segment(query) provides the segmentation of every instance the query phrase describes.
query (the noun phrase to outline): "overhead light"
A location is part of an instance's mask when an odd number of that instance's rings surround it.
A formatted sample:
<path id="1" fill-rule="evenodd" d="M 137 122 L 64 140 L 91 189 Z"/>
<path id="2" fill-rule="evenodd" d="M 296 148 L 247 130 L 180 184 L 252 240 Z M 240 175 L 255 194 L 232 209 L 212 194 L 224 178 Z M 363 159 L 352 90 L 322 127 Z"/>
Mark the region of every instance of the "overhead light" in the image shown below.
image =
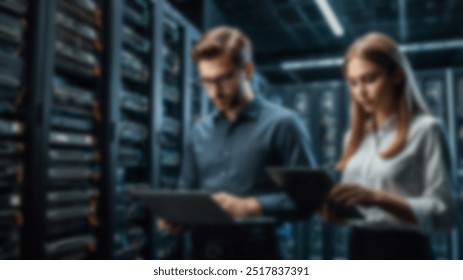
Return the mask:
<path id="1" fill-rule="evenodd" d="M 441 41 L 432 42 L 420 43 L 404 45 L 399 46 L 400 50 L 406 52 L 420 52 L 444 50 L 453 49 L 459 49 L 463 48 L 463 40 L 459 39 L 455 40 Z"/>
<path id="2" fill-rule="evenodd" d="M 338 67 L 342 65 L 343 61 L 343 57 L 336 57 L 332 58 L 314 59 L 309 59 L 289 61 L 283 62 L 280 66 L 282 70 L 287 71 L 295 71 L 305 69 L 310 69 L 329 68 Z M 406 53 L 418 53 L 425 52 L 442 51 L 454 49 L 463 49 L 463 39 L 456 39 L 454 40 L 441 41 L 427 42 L 417 43 L 411 44 L 399 45 L 400 50 Z"/>
<path id="3" fill-rule="evenodd" d="M 328 58 L 326 59 L 322 59 L 306 60 L 300 61 L 284 62 L 281 64 L 281 68 L 288 71 L 293 70 L 303 69 L 324 68 L 336 67 L 342 65 L 343 59 L 341 58 Z"/>
<path id="4" fill-rule="evenodd" d="M 331 7 L 327 1 L 328 0 L 315 0 L 315 2 L 321 11 L 325 19 L 328 23 L 333 33 L 338 37 L 343 36 L 344 32 L 343 28 L 339 22 Z"/>

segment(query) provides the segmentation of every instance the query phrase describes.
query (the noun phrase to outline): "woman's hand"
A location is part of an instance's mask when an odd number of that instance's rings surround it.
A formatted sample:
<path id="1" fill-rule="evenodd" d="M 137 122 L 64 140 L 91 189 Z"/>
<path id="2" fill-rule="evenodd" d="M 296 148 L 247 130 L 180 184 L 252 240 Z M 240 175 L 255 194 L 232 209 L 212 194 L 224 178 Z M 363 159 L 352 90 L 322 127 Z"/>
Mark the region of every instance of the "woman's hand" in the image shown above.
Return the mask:
<path id="1" fill-rule="evenodd" d="M 334 203 L 339 204 L 343 206 L 350 207 L 357 205 L 365 206 L 368 207 L 376 205 L 379 203 L 381 196 L 381 192 L 373 189 L 364 187 L 356 184 L 339 184 L 334 187 L 330 192 L 327 199 L 329 203 Z"/>
<path id="2" fill-rule="evenodd" d="M 377 204 L 379 200 L 381 193 L 378 191 L 355 184 L 339 184 L 334 187 L 330 192 L 327 197 L 325 202 L 320 210 L 320 214 L 325 222 L 332 224 L 336 224 L 341 225 L 345 224 L 345 218 L 340 217 L 336 215 L 335 206 L 336 205 L 342 206 L 347 208 L 352 207 L 356 205 L 368 206 L 372 206 Z"/>
<path id="3" fill-rule="evenodd" d="M 364 187 L 356 184 L 340 184 L 333 188 L 328 195 L 324 207 L 332 203 L 341 205 L 347 207 L 351 207 L 357 205 L 368 207 L 375 206 L 385 210 L 399 219 L 412 224 L 417 224 L 417 220 L 408 202 L 401 196 L 383 191 Z"/>

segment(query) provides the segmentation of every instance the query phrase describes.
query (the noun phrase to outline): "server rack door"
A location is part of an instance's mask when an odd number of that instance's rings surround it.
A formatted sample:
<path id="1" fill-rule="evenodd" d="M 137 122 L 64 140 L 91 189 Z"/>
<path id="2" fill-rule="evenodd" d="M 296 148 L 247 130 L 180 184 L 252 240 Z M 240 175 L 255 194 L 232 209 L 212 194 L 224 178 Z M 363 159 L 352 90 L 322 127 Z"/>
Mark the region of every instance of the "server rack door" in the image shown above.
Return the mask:
<path id="1" fill-rule="evenodd" d="M 104 51 L 102 35 L 104 31 L 103 19 L 105 15 L 100 1 L 74 2 L 58 0 L 46 2 L 46 14 L 40 15 L 48 19 L 43 54 L 45 58 L 43 73 L 44 82 L 41 95 L 43 107 L 42 142 L 41 164 L 37 166 L 46 177 L 38 183 L 41 193 L 38 198 L 40 207 L 44 212 L 38 229 L 41 233 L 36 240 L 40 247 L 40 258 L 53 259 L 92 259 L 97 257 L 99 248 L 97 237 L 99 221 L 97 210 L 99 206 L 98 199 L 101 189 L 101 113 L 100 108 L 103 85 L 102 72 L 102 58 Z"/>
<path id="2" fill-rule="evenodd" d="M 426 104 L 433 115 L 442 120 L 445 125 L 446 133 L 449 133 L 450 129 L 450 121 L 447 112 L 449 108 L 447 102 L 448 95 L 452 95 L 448 90 L 448 81 L 445 70 L 436 70 L 432 71 L 417 72 L 417 81 L 425 99 Z M 450 259 L 452 256 L 452 241 L 451 234 L 437 233 L 431 235 L 431 245 L 435 259 Z M 451 147 L 452 150 L 455 147 Z"/>

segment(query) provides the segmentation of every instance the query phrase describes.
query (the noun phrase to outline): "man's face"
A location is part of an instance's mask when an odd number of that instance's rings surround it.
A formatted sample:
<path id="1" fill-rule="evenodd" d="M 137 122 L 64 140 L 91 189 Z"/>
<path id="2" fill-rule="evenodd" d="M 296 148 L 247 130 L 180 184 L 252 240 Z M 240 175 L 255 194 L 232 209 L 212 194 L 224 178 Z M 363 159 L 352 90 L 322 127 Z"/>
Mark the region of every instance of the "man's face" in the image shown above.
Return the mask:
<path id="1" fill-rule="evenodd" d="M 243 95 L 243 88 L 244 76 L 242 73 L 241 69 L 236 66 L 224 55 L 215 58 L 200 60 L 198 63 L 198 68 L 202 85 L 203 85 L 209 97 L 219 112 L 223 112 L 238 105 Z"/>

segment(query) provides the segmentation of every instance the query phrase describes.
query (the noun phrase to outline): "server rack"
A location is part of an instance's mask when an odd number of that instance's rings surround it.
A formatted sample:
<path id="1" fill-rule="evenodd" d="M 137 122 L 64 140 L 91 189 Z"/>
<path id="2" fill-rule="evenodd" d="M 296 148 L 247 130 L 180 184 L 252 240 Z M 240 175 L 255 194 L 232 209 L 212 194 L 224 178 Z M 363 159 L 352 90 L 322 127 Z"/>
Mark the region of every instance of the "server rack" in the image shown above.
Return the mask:
<path id="1" fill-rule="evenodd" d="M 348 104 L 347 106 L 344 84 L 339 81 L 326 81 L 328 82 L 313 83 L 306 85 L 306 89 L 312 96 L 312 102 L 309 108 L 313 115 L 310 129 L 314 146 L 315 154 L 320 167 L 330 170 L 331 175 L 334 180 L 338 180 L 338 174 L 334 171 L 334 167 L 342 151 L 342 141 L 346 127 L 347 113 Z M 306 258 L 313 259 L 343 259 L 347 258 L 347 243 L 349 230 L 345 228 L 326 224 L 322 220 L 317 214 L 310 219 L 308 228 L 304 235 L 308 236 L 308 240 L 307 244 L 308 248 Z"/>
<path id="2" fill-rule="evenodd" d="M 207 103 L 206 96 L 202 95 L 194 73 L 196 67 L 191 60 L 190 53 L 192 44 L 199 39 L 200 33 L 190 22 L 179 13 L 167 1 L 157 1 L 155 40 L 157 44 L 156 53 L 157 62 L 156 66 L 155 115 L 154 132 L 156 136 L 154 150 L 154 159 L 155 189 L 175 189 L 180 172 L 184 145 L 192 124 L 192 117 L 196 119 L 202 114 L 206 113 L 204 105 Z M 156 230 L 154 250 L 156 259 L 181 259 L 185 257 L 185 244 L 183 236 L 173 236 Z"/>
<path id="3" fill-rule="evenodd" d="M 318 137 L 315 141 L 317 143 L 319 163 L 322 168 L 326 168 L 330 171 L 332 178 L 336 181 L 340 180 L 339 173 L 335 171 L 335 166 L 341 155 L 343 148 L 343 141 L 345 132 L 347 127 L 348 113 L 347 91 L 343 83 L 338 81 L 317 84 L 319 101 L 317 106 L 312 110 L 319 110 L 318 129 L 319 132 Z M 348 259 L 348 242 L 350 230 L 345 227 L 324 224 L 324 238 L 323 242 L 325 259 Z"/>
<path id="4" fill-rule="evenodd" d="M 109 77 L 109 85 L 107 111 L 108 129 L 107 133 L 110 138 L 109 148 L 106 160 L 108 171 L 106 175 L 105 210 L 106 221 L 104 235 L 106 241 L 104 258 L 113 259 L 152 259 L 152 245 L 153 223 L 150 211 L 139 202 L 130 197 L 130 191 L 152 188 L 154 180 L 152 173 L 153 164 L 152 149 L 154 138 L 153 130 L 154 118 L 154 90 L 155 82 L 154 67 L 155 63 L 154 54 L 155 47 L 153 43 L 154 35 L 154 17 L 156 8 L 153 2 L 149 0 L 120 0 L 112 2 L 110 23 L 113 30 L 110 34 L 111 58 L 108 68 L 112 71 Z"/>
<path id="5" fill-rule="evenodd" d="M 185 82 L 185 90 L 183 94 L 185 102 L 184 111 L 184 129 L 185 137 L 183 138 L 184 142 L 184 148 L 187 144 L 188 138 L 195 124 L 204 116 L 208 114 L 208 105 L 209 99 L 202 87 L 197 66 L 191 58 L 191 52 L 195 44 L 199 41 L 201 34 L 195 27 L 190 25 L 186 27 L 184 56 Z M 181 249 L 183 250 L 181 259 L 186 259 L 190 258 L 190 253 L 192 249 L 191 241 L 191 237 L 189 233 L 185 233 L 180 241 L 179 239 L 176 241 L 182 243 Z"/>
<path id="6" fill-rule="evenodd" d="M 284 106 L 284 100 L 283 96 L 280 91 L 280 89 L 270 86 L 269 87 L 268 91 L 263 94 L 264 98 L 268 101 L 279 105 Z"/>
<path id="7" fill-rule="evenodd" d="M 461 191 L 460 184 L 462 175 L 459 172 L 460 168 L 459 153 L 459 137 L 458 132 L 460 125 L 460 120 L 458 112 L 459 107 L 458 107 L 457 103 L 459 92 L 458 84 L 459 80 L 458 69 L 451 69 L 449 68 L 445 70 L 447 89 L 446 87 L 447 95 L 447 102 L 448 112 L 447 110 L 448 123 L 449 143 L 450 149 L 451 171 L 452 179 L 455 185 L 451 191 L 458 212 L 457 215 L 457 227 L 451 231 L 448 238 L 449 240 L 449 248 L 450 254 L 449 259 L 459 259 L 461 255 L 460 247 L 461 245 L 461 222 L 459 218 L 461 212 L 458 210 L 461 205 L 461 197 L 460 195 Z"/>
<path id="8" fill-rule="evenodd" d="M 447 106 L 447 82 L 445 70 L 432 70 L 430 71 L 421 71 L 417 73 L 417 79 L 418 85 L 421 90 L 426 103 L 432 114 L 438 118 L 443 121 L 446 126 L 448 125 Z"/>
<path id="9" fill-rule="evenodd" d="M 304 122 L 308 130 L 312 130 L 310 128 L 312 116 L 307 108 L 313 101 L 309 95 L 305 90 L 304 86 L 271 86 L 265 78 L 260 73 L 256 73 L 252 81 L 253 89 L 257 92 L 255 93 L 268 101 L 279 105 L 288 107 L 295 110 Z M 277 230 L 278 241 L 282 259 L 305 259 L 309 240 L 306 233 L 308 232 L 309 224 L 305 222 L 296 221 L 283 223 Z"/>
<path id="10" fill-rule="evenodd" d="M 109 50 L 107 65 L 108 94 L 105 133 L 109 139 L 105 157 L 105 165 L 107 169 L 105 176 L 105 191 L 103 198 L 105 224 L 102 232 L 105 259 L 121 258 L 126 259 L 182 259 L 183 247 L 182 238 L 156 231 L 155 216 L 136 201 L 131 199 L 127 191 L 135 189 L 175 189 L 180 169 L 182 152 L 192 115 L 196 113 L 190 104 L 193 90 L 192 63 L 187 54 L 189 49 L 186 43 L 199 38 L 199 32 L 185 19 L 165 1 L 139 0 L 117 0 L 109 4 L 110 17 Z M 122 213 L 132 213 L 134 217 L 120 218 Z"/>
<path id="11" fill-rule="evenodd" d="M 199 41 L 201 34 L 194 26 L 188 26 L 186 37 L 186 47 L 184 55 L 186 59 L 185 58 L 186 84 L 188 93 L 185 95 L 189 96 L 189 100 L 186 104 L 185 109 L 185 116 L 188 118 L 185 120 L 186 126 L 186 135 L 189 136 L 189 129 L 202 117 L 208 114 L 208 105 L 209 99 L 207 95 L 204 91 L 201 84 L 198 71 L 197 66 L 191 58 L 191 51 L 195 44 Z"/>
<path id="12" fill-rule="evenodd" d="M 105 224 L 103 228 L 104 246 L 104 258 L 143 259 L 179 259 L 183 257 L 183 245 L 182 238 L 157 231 L 153 213 L 149 212 L 136 201 L 131 199 L 127 191 L 135 189 L 172 189 L 176 188 L 181 162 L 182 152 L 189 129 L 192 116 L 204 113 L 204 107 L 198 113 L 192 106 L 196 88 L 193 67 L 189 54 L 188 43 L 199 38 L 199 32 L 185 19 L 165 1 L 139 0 L 118 0 L 109 4 L 110 16 L 109 23 L 111 27 L 109 38 L 110 47 L 107 64 L 108 70 L 108 101 L 106 105 L 107 122 L 105 133 L 109 139 L 105 159 L 107 170 L 105 177 L 105 192 L 103 197 Z M 133 213 L 133 217 L 120 219 L 123 213 Z M 200 96 L 202 105 L 205 96 Z"/>
<path id="13" fill-rule="evenodd" d="M 34 91 L 26 86 L 30 77 L 28 72 L 31 58 L 28 54 L 32 49 L 29 36 L 31 23 L 33 25 L 33 11 L 28 1 L 3 1 L 0 5 L 0 154 L 2 158 L 0 164 L 0 259 L 18 259 L 21 254 L 21 229 L 24 222 L 24 218 L 22 206 L 26 192 L 25 169 L 28 165 L 29 149 L 28 133 L 25 129 L 30 127 L 30 120 L 26 113 L 29 108 L 29 100 Z"/>
<path id="14" fill-rule="evenodd" d="M 298 113 L 304 121 L 311 137 L 316 158 L 320 167 L 334 170 L 334 166 L 339 158 L 342 151 L 342 141 L 347 124 L 348 116 L 348 106 L 346 90 L 344 84 L 340 81 L 328 81 L 319 83 L 301 84 L 279 88 L 273 88 L 274 93 L 271 99 L 276 100 L 280 99 L 278 95 L 283 95 L 284 104 Z M 308 221 L 295 224 L 293 234 L 297 244 L 297 248 L 303 248 L 295 251 L 294 258 L 303 259 L 347 259 L 347 243 L 350 229 L 325 224 L 318 215 L 314 215 Z M 339 174 L 332 172 L 333 179 L 339 179 Z"/>
<path id="15" fill-rule="evenodd" d="M 461 259 L 463 255 L 463 223 L 461 218 L 463 214 L 463 189 L 461 186 L 463 175 L 463 69 L 453 69 L 452 76 L 452 87 L 455 94 L 451 95 L 454 97 L 453 103 L 455 106 L 454 120 L 455 124 L 454 136 L 453 138 L 455 142 L 455 151 L 454 156 L 456 157 L 455 161 L 455 165 L 457 177 L 458 188 L 455 192 L 456 202 L 458 213 L 457 220 L 458 218 L 458 227 L 456 232 L 454 232 L 452 237 L 456 251 L 454 253 L 454 259 Z"/>
<path id="16" fill-rule="evenodd" d="M 251 81 L 252 87 L 254 91 L 257 95 L 265 97 L 269 95 L 270 87 L 269 83 L 266 79 L 260 72 L 256 71 L 255 71 L 252 77 Z"/>
<path id="17" fill-rule="evenodd" d="M 303 253 L 307 246 L 306 245 L 307 239 L 303 233 L 307 231 L 307 227 L 306 223 L 296 222 L 286 222 L 279 226 L 277 230 L 278 245 L 280 250 L 282 259 L 303 259 L 305 254 Z M 293 97 L 296 86 L 271 86 L 268 82 L 259 72 L 256 72 L 252 79 L 252 86 L 256 95 L 270 102 L 291 108 L 305 106 L 305 105 L 296 106 L 294 103 Z M 305 117 L 305 110 L 299 110 L 298 112 L 308 127 L 307 119 Z M 306 100 L 303 97 L 301 101 L 305 103 Z"/>
<path id="18" fill-rule="evenodd" d="M 313 216 L 308 221 L 298 222 L 295 226 L 295 240 L 298 245 L 299 251 L 296 252 L 296 259 L 324 259 L 323 237 L 325 232 L 323 222 L 319 216 Z M 312 109 L 317 107 L 318 100 L 318 96 L 309 85 L 299 85 L 294 91 L 290 106 L 298 112 L 306 125 L 306 129 L 310 134 L 314 147 L 318 147 L 315 142 L 318 139 L 319 131 L 315 129 L 316 125 L 317 113 Z M 319 161 L 318 151 L 314 150 L 317 161 Z"/>
<path id="19" fill-rule="evenodd" d="M 189 44 L 199 38 L 200 33 L 165 1 L 137 0 L 104 1 L 100 0 L 55 0 L 47 1 L 5 0 L 0 2 L 0 125 L 0 153 L 5 158 L 0 181 L 0 199 L 6 207 L 0 210 L 0 258 L 17 258 L 40 259 L 155 258 L 155 244 L 155 233 L 153 216 L 136 202 L 131 200 L 126 191 L 136 188 L 174 187 L 178 175 L 182 150 L 191 119 L 206 113 L 207 98 L 199 94 L 192 62 L 189 58 Z M 19 233 L 20 224 L 24 230 Z"/>
<path id="20" fill-rule="evenodd" d="M 463 165 L 463 69 L 454 69 L 452 73 L 453 88 L 455 93 L 454 95 L 455 99 L 455 122 L 456 127 L 455 134 L 456 138 L 457 156 L 458 176 L 463 176 L 463 172 L 461 172 Z"/>
<path id="21" fill-rule="evenodd" d="M 461 171 L 461 139 L 461 99 L 463 87 L 462 70 L 460 67 L 455 69 L 445 69 L 448 96 L 447 94 L 448 117 L 449 141 L 451 152 L 450 156 L 452 163 L 452 175 L 455 186 L 452 192 L 458 213 L 457 220 L 457 228 L 450 233 L 450 250 L 452 259 L 460 259 L 462 255 L 462 235 L 463 225 L 460 218 L 462 213 L 462 205 L 463 207 L 461 192 L 462 189 L 460 185 L 462 180 L 463 174 Z"/>
<path id="22" fill-rule="evenodd" d="M 151 176 L 151 159 L 146 152 L 150 150 L 152 139 L 150 127 L 150 119 L 152 92 L 154 80 L 152 79 L 153 63 L 153 31 L 152 27 L 153 23 L 154 6 L 151 1 L 136 0 L 138 1 L 123 1 L 122 30 L 122 47 L 120 51 L 121 83 L 121 90 L 119 94 L 119 114 L 116 137 L 116 144 L 118 148 L 117 163 L 118 161 L 117 177 L 115 218 L 123 218 L 116 222 L 116 231 L 114 235 L 115 248 L 114 253 L 114 259 L 142 259 L 151 257 L 150 251 L 147 245 L 151 230 L 150 216 L 148 210 L 139 202 L 127 199 L 127 190 L 142 189 L 149 189 L 152 185 Z M 124 215 L 117 215 L 121 210 Z"/>
<path id="23" fill-rule="evenodd" d="M 175 189 L 177 184 L 177 179 L 179 175 L 181 163 L 181 155 L 184 139 L 184 129 L 183 122 L 184 112 L 183 108 L 184 104 L 182 72 L 184 70 L 181 64 L 183 55 L 184 31 L 174 16 L 164 9 L 168 3 L 162 2 L 163 7 L 158 14 L 158 32 L 156 41 L 159 45 L 158 56 L 161 62 L 156 67 L 160 67 L 157 80 L 160 87 L 156 96 L 158 100 L 157 105 L 157 123 L 160 125 L 155 129 L 158 136 L 157 148 L 158 154 L 156 155 L 157 163 L 156 171 L 157 175 L 155 187 L 163 189 Z M 180 259 L 182 255 L 183 249 L 181 240 L 178 236 L 174 236 L 161 232 L 157 232 L 155 257 L 159 259 Z"/>
<path id="24" fill-rule="evenodd" d="M 442 70 L 437 70 L 421 71 L 417 73 L 417 81 L 427 105 L 432 114 L 442 121 L 448 137 L 451 155 L 456 155 L 455 136 L 455 115 L 454 96 L 452 86 L 451 70 Z M 431 246 L 435 259 L 451 259 L 456 257 L 454 252 L 456 245 L 456 240 L 453 236 L 457 234 L 455 232 L 450 234 L 444 233 L 436 233 L 431 235 Z M 452 166 L 455 166 L 456 160 L 452 159 L 453 162 Z M 456 170 L 452 170 L 452 174 L 456 175 Z M 458 177 L 454 176 L 452 179 L 456 181 Z M 451 191 L 455 192 L 458 190 L 453 190 Z"/>
<path id="25" fill-rule="evenodd" d="M 33 111 L 37 112 L 35 125 L 31 130 L 34 144 L 32 159 L 34 171 L 30 177 L 34 182 L 30 189 L 31 193 L 25 200 L 25 228 L 35 231 L 33 235 L 29 232 L 24 234 L 24 257 L 42 259 L 76 259 L 95 258 L 98 252 L 97 227 L 99 222 L 97 210 L 99 204 L 98 199 L 101 189 L 101 118 L 100 106 L 103 82 L 102 73 L 103 36 L 104 32 L 102 6 L 99 1 L 69 1 L 55 0 L 35 3 L 39 18 L 35 32 L 38 57 L 35 62 L 37 94 L 33 97 Z"/>
<path id="26" fill-rule="evenodd" d="M 307 221 L 293 222 L 286 226 L 285 231 L 280 232 L 280 236 L 280 240 L 285 241 L 286 245 L 284 248 L 290 252 L 286 257 L 290 259 L 323 259 L 323 238 L 324 230 L 322 220 L 318 217 L 314 217 Z M 273 90 L 283 95 L 283 103 L 288 107 L 296 111 L 303 121 L 307 130 L 310 134 L 313 141 L 318 138 L 318 130 L 315 129 L 317 114 L 314 110 L 318 101 L 318 97 L 311 89 L 308 85 L 303 84 L 299 84 L 295 86 L 288 86 Z M 283 236 L 281 233 L 286 233 Z"/>

